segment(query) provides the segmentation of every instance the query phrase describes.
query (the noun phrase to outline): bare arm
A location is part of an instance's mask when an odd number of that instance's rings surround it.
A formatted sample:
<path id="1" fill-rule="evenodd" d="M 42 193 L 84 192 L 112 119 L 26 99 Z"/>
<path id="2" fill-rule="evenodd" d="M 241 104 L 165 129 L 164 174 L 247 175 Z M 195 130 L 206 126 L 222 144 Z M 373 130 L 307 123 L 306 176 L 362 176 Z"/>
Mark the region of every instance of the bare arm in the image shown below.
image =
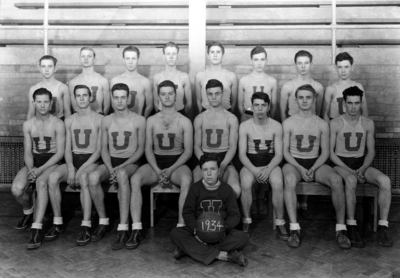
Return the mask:
<path id="1" fill-rule="evenodd" d="M 33 88 L 32 86 L 29 90 L 28 95 L 28 107 L 27 120 L 28 120 L 32 119 L 35 115 L 35 107 L 32 101 L 33 101 L 33 97 L 32 99 L 33 93 Z"/>
<path id="2" fill-rule="evenodd" d="M 323 121 L 319 121 L 319 128 L 321 131 L 320 139 L 321 145 L 320 143 L 321 149 L 321 153 L 320 155 L 312 167 L 313 171 L 317 170 L 320 167 L 324 164 L 329 157 L 329 139 L 330 141 L 329 134 L 329 127 L 327 122 Z"/>
<path id="3" fill-rule="evenodd" d="M 328 86 L 326 89 L 324 97 L 322 112 L 322 117 L 328 124 L 330 120 L 329 111 L 330 113 L 330 108 L 333 96 L 335 92 L 335 90 L 333 86 Z"/>
<path id="4" fill-rule="evenodd" d="M 244 91 L 245 77 L 242 77 L 239 82 L 238 89 L 238 96 L 237 94 L 238 102 L 238 109 L 241 116 L 245 115 L 244 114 Z"/>
<path id="5" fill-rule="evenodd" d="M 192 106 L 192 95 L 191 88 L 190 79 L 188 74 L 183 74 L 182 81 L 182 83 L 184 88 L 185 102 L 186 100 L 185 107 L 185 111 L 186 115 L 188 115 Z"/>
<path id="6" fill-rule="evenodd" d="M 283 123 L 283 155 L 287 163 L 291 164 L 300 172 L 301 172 L 303 168 L 293 157 L 290 153 L 289 149 L 290 145 L 291 126 L 292 124 L 291 120 L 289 119 L 290 120 L 285 120 Z"/>
<path id="7" fill-rule="evenodd" d="M 31 121 L 27 120 L 29 121 L 24 122 L 23 126 L 24 142 L 24 159 L 25 165 L 29 172 L 34 166 L 34 164 L 32 150 L 32 140 L 30 132 L 32 121 Z"/>
<path id="8" fill-rule="evenodd" d="M 364 93 L 362 103 L 362 107 L 361 112 L 363 117 L 368 117 L 368 111 L 367 102 L 366 93 L 362 85 L 361 84 L 357 84 L 357 85 Z"/>
<path id="9" fill-rule="evenodd" d="M 200 160 L 201 156 L 204 154 L 202 150 L 202 132 L 203 116 L 201 116 L 200 114 L 195 118 L 194 125 L 194 134 L 195 132 L 194 141 L 194 153 L 198 160 Z"/>
<path id="10" fill-rule="evenodd" d="M 109 112 L 111 100 L 110 93 L 110 89 L 108 80 L 105 78 L 104 78 L 100 81 L 103 89 L 103 93 L 104 97 L 103 102 L 103 109 L 104 115 L 107 115 Z"/>
<path id="11" fill-rule="evenodd" d="M 105 164 L 109 171 L 109 173 L 112 173 L 113 168 L 111 164 L 111 160 L 108 148 L 109 141 L 108 134 L 108 130 L 111 124 L 111 116 L 107 116 L 109 117 L 105 117 L 102 119 L 101 130 L 101 135 L 102 139 L 101 140 L 101 156 L 104 164 Z"/>
<path id="12" fill-rule="evenodd" d="M 272 80 L 271 100 L 271 118 L 276 118 L 277 102 L 277 80 L 274 78 L 270 77 Z"/>
<path id="13" fill-rule="evenodd" d="M 283 123 L 285 119 L 286 121 L 287 116 L 286 111 L 287 111 L 289 96 L 291 89 L 290 85 L 287 83 L 282 87 L 281 92 L 280 104 L 281 122 Z"/>
<path id="14" fill-rule="evenodd" d="M 66 118 L 65 122 L 66 130 L 66 134 L 65 153 L 65 159 L 68 170 L 69 171 L 71 170 L 69 169 L 74 169 L 73 163 L 72 150 L 71 141 L 72 143 L 71 132 L 72 118 L 70 117 L 68 118 Z"/>
<path id="15" fill-rule="evenodd" d="M 146 158 L 148 162 L 155 172 L 158 174 L 160 173 L 160 169 L 158 167 L 155 157 L 153 147 L 153 133 L 154 117 L 157 117 L 155 116 L 148 118 L 147 120 L 146 129 L 146 133 L 145 152 Z"/>
<path id="16" fill-rule="evenodd" d="M 366 138 L 366 144 L 368 152 L 364 160 L 362 167 L 360 167 L 361 174 L 364 175 L 365 170 L 371 165 L 375 156 L 375 139 L 374 137 L 375 133 L 374 122 L 371 120 L 367 119 L 366 124 L 365 122 Z"/>
<path id="17" fill-rule="evenodd" d="M 330 159 L 334 164 L 347 170 L 352 173 L 354 173 L 354 171 L 341 161 L 341 159 L 337 156 L 335 152 L 336 140 L 338 133 L 342 128 L 343 123 L 341 119 L 337 118 L 330 121 Z"/>
<path id="18" fill-rule="evenodd" d="M 62 85 L 62 93 L 63 99 L 64 117 L 66 118 L 71 115 L 71 104 L 70 93 L 67 85 L 63 84 Z"/>
<path id="19" fill-rule="evenodd" d="M 71 105 L 73 109 L 72 113 L 76 113 L 74 112 L 77 111 L 77 106 L 76 101 L 74 97 L 74 90 L 75 84 L 74 79 L 70 81 L 68 85 L 70 96 Z"/>
<path id="20" fill-rule="evenodd" d="M 144 113 L 144 117 L 147 118 L 150 114 L 153 109 L 153 94 L 150 80 L 146 78 L 144 78 L 142 82 L 143 82 L 144 91 L 145 99 L 145 105 L 146 105 Z"/>
<path id="21" fill-rule="evenodd" d="M 231 99 L 232 113 L 235 113 L 237 109 L 238 88 L 238 80 L 236 74 L 232 72 L 232 73 L 229 74 L 229 78 L 231 81 Z"/>
<path id="22" fill-rule="evenodd" d="M 159 112 L 159 108 L 158 107 L 159 103 L 158 94 L 158 89 L 159 77 L 160 79 L 159 74 L 157 74 L 154 76 L 153 83 L 153 100 L 154 110 L 155 108 L 156 112 Z"/>
<path id="23" fill-rule="evenodd" d="M 319 116 L 321 115 L 322 105 L 323 107 L 324 96 L 324 92 L 323 87 L 322 85 L 318 83 L 318 85 L 316 89 L 316 97 L 317 95 L 316 102 L 316 115 Z"/>
<path id="24" fill-rule="evenodd" d="M 283 157 L 283 144 L 282 140 L 283 136 L 283 130 L 281 124 L 277 123 L 276 126 L 276 128 L 274 128 L 275 132 L 274 137 L 274 149 L 275 155 L 268 165 L 268 168 L 272 170 L 273 169 L 277 167 L 281 162 Z"/>
<path id="25" fill-rule="evenodd" d="M 196 98 L 198 110 L 199 113 L 203 112 L 202 111 L 202 96 L 201 92 L 202 88 L 201 86 L 202 78 L 204 78 L 204 72 L 198 72 L 195 77 L 196 94 Z"/>
<path id="26" fill-rule="evenodd" d="M 225 157 L 221 163 L 221 169 L 225 169 L 229 164 L 232 160 L 235 154 L 237 149 L 238 139 L 238 132 L 239 126 L 237 117 L 233 115 L 230 115 L 228 119 L 229 129 L 229 148 L 225 156 Z"/>
<path id="27" fill-rule="evenodd" d="M 248 132 L 246 123 L 242 123 L 239 127 L 239 158 L 243 165 L 256 176 L 257 176 L 258 172 L 258 170 L 250 161 L 247 156 L 247 148 Z"/>

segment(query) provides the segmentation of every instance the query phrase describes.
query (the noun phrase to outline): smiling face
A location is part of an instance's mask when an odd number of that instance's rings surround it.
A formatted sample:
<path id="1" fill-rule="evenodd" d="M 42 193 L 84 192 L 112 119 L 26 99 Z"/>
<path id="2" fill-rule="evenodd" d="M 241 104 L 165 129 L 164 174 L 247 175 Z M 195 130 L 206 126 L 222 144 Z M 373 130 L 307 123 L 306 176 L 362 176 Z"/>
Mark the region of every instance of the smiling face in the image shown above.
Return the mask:
<path id="1" fill-rule="evenodd" d="M 159 99 L 164 107 L 171 107 L 175 105 L 176 95 L 175 91 L 173 87 L 165 86 L 167 87 L 161 87 L 159 91 Z"/>
<path id="2" fill-rule="evenodd" d="M 88 68 L 93 66 L 94 65 L 95 59 L 94 52 L 90 50 L 86 49 L 84 50 L 82 50 L 80 54 L 80 60 L 81 64 L 84 68 Z"/>
<path id="3" fill-rule="evenodd" d="M 309 57 L 305 56 L 298 56 L 296 60 L 296 66 L 297 72 L 301 75 L 306 75 L 309 73 L 311 66 L 311 62 Z"/>
<path id="4" fill-rule="evenodd" d="M 40 67 L 40 71 L 43 77 L 47 79 L 52 77 L 56 71 L 56 68 L 54 64 L 53 60 L 49 59 L 44 59 L 40 62 L 39 69 Z"/>
<path id="5" fill-rule="evenodd" d="M 119 110 L 117 111 L 122 111 L 126 109 L 129 102 L 129 96 L 127 91 L 123 90 L 114 90 L 112 94 L 112 100 L 114 105 L 114 109 Z"/>
<path id="6" fill-rule="evenodd" d="M 344 61 L 339 61 L 336 63 L 336 67 L 337 73 L 340 79 L 345 80 L 349 79 L 352 71 L 353 71 L 353 67 L 350 62 L 349 60 L 342 60 Z"/>
<path id="7" fill-rule="evenodd" d="M 212 186 L 216 184 L 218 180 L 219 170 L 218 165 L 216 161 L 207 161 L 209 162 L 205 162 L 201 167 L 202 171 L 202 175 L 204 180 L 207 185 Z"/>
<path id="8" fill-rule="evenodd" d="M 253 65 L 253 69 L 258 72 L 263 72 L 267 61 L 266 54 L 264 53 L 254 54 L 251 60 Z"/>
<path id="9" fill-rule="evenodd" d="M 297 102 L 300 110 L 306 111 L 311 110 L 314 104 L 315 98 L 313 92 L 312 92 L 308 90 L 299 90 L 297 93 Z"/>
<path id="10" fill-rule="evenodd" d="M 223 51 L 222 51 L 221 47 L 217 46 L 212 46 L 209 50 L 208 54 L 208 58 L 211 64 L 215 65 L 219 65 L 222 64 L 223 55 Z"/>
<path id="11" fill-rule="evenodd" d="M 132 71 L 136 70 L 138 64 L 138 60 L 137 53 L 133 51 L 126 51 L 123 58 L 124 60 L 125 67 L 128 71 Z"/>

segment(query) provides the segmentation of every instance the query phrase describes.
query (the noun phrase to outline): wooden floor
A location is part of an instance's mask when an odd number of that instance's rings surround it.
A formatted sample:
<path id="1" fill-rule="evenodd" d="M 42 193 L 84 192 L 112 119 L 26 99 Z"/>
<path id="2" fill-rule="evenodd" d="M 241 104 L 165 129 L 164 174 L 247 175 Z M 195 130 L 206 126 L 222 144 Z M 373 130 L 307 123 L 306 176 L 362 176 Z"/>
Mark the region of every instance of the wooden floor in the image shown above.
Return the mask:
<path id="1" fill-rule="evenodd" d="M 112 251 L 110 246 L 115 239 L 118 222 L 118 214 L 115 194 L 108 196 L 107 209 L 113 223 L 113 229 L 102 241 L 78 248 L 75 243 L 80 229 L 80 218 L 74 216 L 74 209 L 78 203 L 77 194 L 67 194 L 64 199 L 63 210 L 66 216 L 67 228 L 58 240 L 44 244 L 37 250 L 29 251 L 25 248 L 31 234 L 27 231 L 16 231 L 13 227 L 18 221 L 21 215 L 21 210 L 9 193 L 0 192 L 0 277 L 231 277 L 387 277 L 400 277 L 400 205 L 399 198 L 392 206 L 390 216 L 390 233 L 394 242 L 394 248 L 383 248 L 376 242 L 376 236 L 369 225 L 363 236 L 367 244 L 365 248 L 359 249 L 342 250 L 337 247 L 334 236 L 335 221 L 332 216 L 332 208 L 329 200 L 311 196 L 309 202 L 310 210 L 315 216 L 314 220 L 300 219 L 303 240 L 299 249 L 291 249 L 285 242 L 278 239 L 276 233 L 271 230 L 270 216 L 253 219 L 255 228 L 248 245 L 243 251 L 248 261 L 248 266 L 244 268 L 224 262 L 217 261 L 207 267 L 186 257 L 176 262 L 173 257 L 174 245 L 170 242 L 169 233 L 177 220 L 177 205 L 168 205 L 171 201 L 175 202 L 174 196 L 157 202 L 156 221 L 154 229 L 149 229 L 149 211 L 148 192 L 144 193 L 144 225 L 147 229 L 145 241 L 135 250 Z M 360 226 L 364 215 L 359 203 L 357 210 Z M 47 229 L 52 222 L 49 218 L 46 224 Z"/>

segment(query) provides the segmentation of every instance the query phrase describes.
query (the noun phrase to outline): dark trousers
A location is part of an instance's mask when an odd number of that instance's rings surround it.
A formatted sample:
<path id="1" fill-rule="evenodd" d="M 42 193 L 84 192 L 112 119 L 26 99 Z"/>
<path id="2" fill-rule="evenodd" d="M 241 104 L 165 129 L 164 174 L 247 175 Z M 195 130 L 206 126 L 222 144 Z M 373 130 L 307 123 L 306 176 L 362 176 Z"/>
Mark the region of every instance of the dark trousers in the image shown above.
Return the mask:
<path id="1" fill-rule="evenodd" d="M 204 264 L 205 265 L 209 265 L 218 255 L 222 251 L 228 252 L 236 250 L 241 250 L 247 245 L 249 238 L 244 232 L 233 229 L 229 231 L 225 238 L 220 243 L 214 244 L 210 244 L 206 245 L 198 241 L 195 237 L 192 230 L 188 227 L 184 227 L 174 228 L 170 234 L 171 241 L 179 247 L 189 256 L 193 259 Z"/>

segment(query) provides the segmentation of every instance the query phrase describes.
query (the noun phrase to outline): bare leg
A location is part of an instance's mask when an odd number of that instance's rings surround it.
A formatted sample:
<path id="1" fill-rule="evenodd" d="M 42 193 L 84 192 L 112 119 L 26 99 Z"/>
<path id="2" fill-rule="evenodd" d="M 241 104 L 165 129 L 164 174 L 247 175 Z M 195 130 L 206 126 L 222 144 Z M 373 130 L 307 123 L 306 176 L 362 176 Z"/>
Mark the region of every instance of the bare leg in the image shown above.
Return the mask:
<path id="1" fill-rule="evenodd" d="M 284 197 L 283 182 L 282 171 L 280 167 L 278 166 L 272 170 L 269 177 L 269 181 L 271 185 L 273 194 L 272 202 L 275 210 L 276 212 L 277 219 L 283 219 L 284 217 Z"/>
<path id="2" fill-rule="evenodd" d="M 194 183 L 202 179 L 203 178 L 202 175 L 201 171 L 200 166 L 196 166 L 194 170 L 193 171 L 193 181 Z"/>
<path id="3" fill-rule="evenodd" d="M 106 218 L 106 215 L 104 201 L 104 194 L 103 190 L 101 186 L 101 182 L 110 180 L 109 179 L 110 175 L 106 166 L 104 164 L 102 165 L 98 166 L 94 171 L 89 174 L 89 188 L 90 194 L 100 218 Z"/>
<path id="4" fill-rule="evenodd" d="M 134 164 L 130 164 L 117 171 L 118 191 L 118 195 L 120 215 L 120 224 L 128 224 L 130 198 L 131 194 L 131 193 L 129 181 L 130 178 L 135 172 L 138 168 L 138 165 Z"/>
<path id="5" fill-rule="evenodd" d="M 90 195 L 89 186 L 89 173 L 95 170 L 100 165 L 96 164 L 90 164 L 85 168 L 77 178 L 78 179 L 81 190 L 80 197 L 81 204 L 83 212 L 83 221 L 89 221 L 91 220 L 92 200 Z"/>
<path id="6" fill-rule="evenodd" d="M 235 193 L 237 199 L 240 197 L 241 193 L 241 189 L 239 179 L 239 175 L 233 165 L 229 165 L 226 169 L 223 177 L 223 181 L 224 181 L 231 186 Z"/>
<path id="7" fill-rule="evenodd" d="M 63 164 L 59 166 L 49 175 L 48 184 L 48 190 L 51 204 L 53 211 L 54 217 L 61 217 L 61 195 L 60 188 L 59 186 L 61 182 L 63 182 L 67 181 L 68 176 L 68 172 L 67 165 Z"/>
<path id="8" fill-rule="evenodd" d="M 378 202 L 380 210 L 380 220 L 386 220 L 387 222 L 390 207 L 391 203 L 391 182 L 388 176 L 387 176 L 378 170 L 370 166 L 365 172 L 365 177 L 367 182 L 377 185 L 379 187 L 379 191 Z"/>
<path id="9" fill-rule="evenodd" d="M 11 191 L 13 195 L 17 201 L 22 207 L 24 210 L 28 210 L 32 208 L 32 200 L 28 193 L 26 191 L 29 185 L 27 178 L 28 176 L 28 169 L 24 166 L 17 174 L 12 184 Z"/>
<path id="10" fill-rule="evenodd" d="M 253 185 L 257 182 L 252 172 L 250 171 L 245 167 L 243 167 L 240 172 L 241 190 L 241 201 L 243 212 L 243 217 L 246 218 L 251 218 L 250 211 L 251 206 L 253 201 L 252 193 L 252 189 Z"/>
<path id="11" fill-rule="evenodd" d="M 288 215 L 289 215 L 290 223 L 297 223 L 297 214 L 296 216 L 297 200 L 296 189 L 297 183 L 301 181 L 302 180 L 301 175 L 297 170 L 295 167 L 290 164 L 285 164 L 282 170 L 284 178 L 284 198 Z"/>
<path id="12" fill-rule="evenodd" d="M 356 203 L 356 194 L 355 194 L 357 183 L 357 178 L 347 170 L 341 167 L 336 166 L 334 169 L 343 179 L 345 184 L 346 210 L 347 208 L 347 219 L 352 220 L 354 220 Z"/>
<path id="13" fill-rule="evenodd" d="M 187 165 L 181 165 L 176 171 L 172 173 L 171 178 L 171 182 L 181 188 L 181 191 L 179 199 L 179 218 L 178 223 L 180 224 L 184 224 L 183 215 L 182 217 L 182 212 L 186 197 L 188 193 L 190 186 L 192 182 L 192 174 L 190 170 Z"/>

